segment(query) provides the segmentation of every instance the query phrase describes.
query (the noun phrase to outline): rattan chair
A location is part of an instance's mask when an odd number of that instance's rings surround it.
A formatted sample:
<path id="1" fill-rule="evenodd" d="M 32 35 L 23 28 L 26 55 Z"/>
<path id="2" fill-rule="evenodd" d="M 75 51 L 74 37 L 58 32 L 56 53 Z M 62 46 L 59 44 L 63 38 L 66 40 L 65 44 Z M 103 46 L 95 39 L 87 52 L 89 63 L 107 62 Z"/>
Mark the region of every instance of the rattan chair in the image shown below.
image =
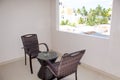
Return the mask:
<path id="1" fill-rule="evenodd" d="M 49 49 L 46 43 L 41 43 L 39 44 L 38 41 L 37 34 L 28 34 L 21 36 L 21 37 L 23 45 L 23 47 L 25 54 L 25 66 L 27 64 L 26 61 L 26 53 L 29 57 L 30 67 L 31 73 L 33 73 L 32 64 L 32 59 L 36 58 L 38 54 L 38 53 L 42 52 L 39 50 L 39 45 L 40 45 L 44 45 L 46 48 L 47 53 L 49 50 Z"/>
<path id="2" fill-rule="evenodd" d="M 53 63 L 53 64 L 49 61 L 47 61 L 48 65 L 47 68 L 51 71 L 55 78 L 57 78 L 57 80 L 59 80 L 73 73 L 75 73 L 75 79 L 77 80 L 77 70 L 78 64 L 81 62 L 79 62 L 85 52 L 85 50 L 81 50 L 81 51 L 74 52 L 69 54 L 64 54 L 61 59 L 60 62 Z"/>

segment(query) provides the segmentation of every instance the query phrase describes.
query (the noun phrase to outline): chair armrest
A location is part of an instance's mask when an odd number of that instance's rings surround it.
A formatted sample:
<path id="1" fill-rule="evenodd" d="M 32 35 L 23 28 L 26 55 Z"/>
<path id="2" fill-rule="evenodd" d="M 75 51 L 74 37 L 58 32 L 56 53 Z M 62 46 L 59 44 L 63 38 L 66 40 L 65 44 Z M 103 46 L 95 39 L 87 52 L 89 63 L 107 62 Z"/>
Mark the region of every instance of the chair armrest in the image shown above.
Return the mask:
<path id="1" fill-rule="evenodd" d="M 57 71 L 54 66 L 51 62 L 47 60 L 46 63 L 47 61 L 48 66 L 45 66 L 54 74 L 52 75 L 57 76 Z"/>
<path id="2" fill-rule="evenodd" d="M 39 43 L 39 45 L 44 45 L 46 47 L 47 51 L 48 53 L 49 51 L 49 49 L 47 44 L 45 43 Z"/>

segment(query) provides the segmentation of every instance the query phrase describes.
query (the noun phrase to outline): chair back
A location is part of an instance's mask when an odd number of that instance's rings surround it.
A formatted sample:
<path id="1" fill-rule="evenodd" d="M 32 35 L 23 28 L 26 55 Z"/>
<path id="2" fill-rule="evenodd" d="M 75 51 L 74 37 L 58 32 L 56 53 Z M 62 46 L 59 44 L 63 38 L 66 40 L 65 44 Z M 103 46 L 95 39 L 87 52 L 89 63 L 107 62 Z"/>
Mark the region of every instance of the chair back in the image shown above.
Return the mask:
<path id="1" fill-rule="evenodd" d="M 60 64 L 58 68 L 58 74 L 56 74 L 60 77 L 64 77 L 73 73 L 77 71 L 77 67 L 79 63 L 80 60 L 85 52 L 85 50 L 81 50 L 81 51 L 74 52 L 69 54 L 64 54 L 61 59 Z"/>
<path id="2" fill-rule="evenodd" d="M 21 37 L 23 44 L 25 53 L 33 55 L 30 53 L 38 53 L 39 51 L 38 39 L 36 34 L 28 34 L 21 36 Z"/>

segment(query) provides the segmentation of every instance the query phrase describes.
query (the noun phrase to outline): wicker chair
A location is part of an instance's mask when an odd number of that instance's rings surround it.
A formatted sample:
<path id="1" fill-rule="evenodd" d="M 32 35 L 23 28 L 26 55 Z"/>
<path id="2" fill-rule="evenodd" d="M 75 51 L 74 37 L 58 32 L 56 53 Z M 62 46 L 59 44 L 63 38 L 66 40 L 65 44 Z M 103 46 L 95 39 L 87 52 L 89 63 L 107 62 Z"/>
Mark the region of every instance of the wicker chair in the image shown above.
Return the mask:
<path id="1" fill-rule="evenodd" d="M 21 37 L 23 44 L 24 47 L 23 47 L 25 54 L 25 66 L 26 64 L 26 53 L 29 57 L 30 66 L 31 72 L 32 73 L 33 73 L 32 64 L 32 59 L 36 58 L 38 54 L 38 53 L 42 52 L 39 50 L 39 45 L 43 45 L 46 47 L 46 51 L 49 51 L 49 49 L 46 43 L 41 43 L 39 44 L 38 42 L 37 35 L 35 34 L 28 34 L 21 36 Z"/>
<path id="2" fill-rule="evenodd" d="M 60 62 L 53 63 L 53 64 L 49 61 L 47 61 L 48 65 L 47 67 L 54 76 L 55 78 L 56 76 L 57 80 L 59 80 L 73 73 L 75 73 L 75 79 L 77 80 L 77 70 L 78 64 L 81 62 L 79 62 L 85 52 L 85 50 L 81 50 L 81 51 L 74 52 L 69 54 L 64 54 L 62 57 Z"/>

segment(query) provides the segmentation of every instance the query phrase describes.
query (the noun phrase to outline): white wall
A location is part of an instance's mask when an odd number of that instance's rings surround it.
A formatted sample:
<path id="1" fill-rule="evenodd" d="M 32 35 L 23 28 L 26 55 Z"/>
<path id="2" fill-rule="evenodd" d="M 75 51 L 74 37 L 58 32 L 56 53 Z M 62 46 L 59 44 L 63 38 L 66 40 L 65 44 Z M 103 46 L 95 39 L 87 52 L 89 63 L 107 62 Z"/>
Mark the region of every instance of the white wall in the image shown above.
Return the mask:
<path id="1" fill-rule="evenodd" d="M 36 33 L 38 36 L 39 42 L 46 42 L 48 45 L 50 49 L 51 47 L 51 30 L 50 25 L 51 27 L 51 22 L 50 20 L 51 16 L 50 0 L 0 0 L 0 62 L 2 62 L 16 58 L 20 57 L 24 55 L 24 51 L 20 48 L 24 45 L 22 45 L 21 36 L 22 35 L 29 33 Z"/>
<path id="2" fill-rule="evenodd" d="M 51 47 L 55 50 L 61 53 L 71 52 L 83 49 L 86 49 L 86 52 L 82 60 L 83 63 L 90 65 L 97 68 L 115 75 L 120 77 L 120 51 L 120 25 L 120 14 L 119 16 L 120 10 L 120 0 L 114 0 L 113 11 L 112 25 L 112 29 L 110 39 L 104 39 L 92 37 L 76 34 L 61 32 L 57 31 L 56 28 L 58 24 L 55 23 L 57 22 L 56 17 L 57 13 L 56 12 L 56 0 L 6 0 L 0 0 L 0 62 L 2 62 L 16 58 L 20 57 L 24 55 L 24 52 L 25 51 L 21 50 L 22 44 L 20 36 L 27 33 L 36 33 L 38 36 L 39 42 L 46 42 L 51 49 Z M 51 27 L 52 29 L 52 36 L 51 33 Z M 51 11 L 52 13 L 52 18 L 51 15 Z M 51 44 L 51 40 L 52 38 L 52 42 Z M 51 1 L 52 1 L 52 5 L 51 2 Z M 51 24 L 52 22 L 52 26 Z"/>
<path id="3" fill-rule="evenodd" d="M 62 32 L 56 30 L 56 27 L 58 27 L 58 23 L 57 25 L 58 20 L 55 18 L 58 18 L 58 13 L 56 13 L 56 4 L 55 6 L 57 0 L 52 0 L 52 20 L 53 18 L 52 25 L 52 45 L 53 49 L 61 53 L 72 52 L 83 49 L 86 49 L 86 52 L 83 58 L 82 57 L 82 62 L 89 65 L 102 70 L 106 72 L 110 73 L 116 76 L 120 77 L 120 21 L 120 0 L 114 0 L 113 9 L 112 27 L 112 29 L 110 39 L 106 39 L 91 37 L 78 34 L 74 34 L 70 33 Z"/>

